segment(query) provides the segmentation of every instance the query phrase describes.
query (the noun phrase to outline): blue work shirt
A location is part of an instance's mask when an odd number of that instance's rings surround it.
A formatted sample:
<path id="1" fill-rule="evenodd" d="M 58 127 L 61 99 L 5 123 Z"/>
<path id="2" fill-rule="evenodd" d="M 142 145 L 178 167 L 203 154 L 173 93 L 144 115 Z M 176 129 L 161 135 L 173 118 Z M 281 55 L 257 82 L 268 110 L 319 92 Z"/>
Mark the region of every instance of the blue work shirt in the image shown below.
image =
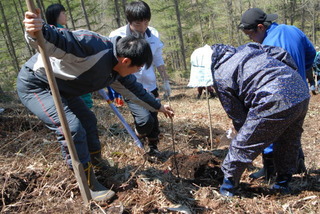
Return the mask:
<path id="1" fill-rule="evenodd" d="M 292 57 L 297 65 L 299 74 L 300 74 L 307 85 L 306 74 L 306 70 L 310 69 L 312 66 L 316 52 L 312 44 L 305 34 L 301 30 L 294 26 L 282 24 L 278 25 L 275 21 L 266 31 L 266 36 L 262 44 L 280 47 L 286 50 Z"/>

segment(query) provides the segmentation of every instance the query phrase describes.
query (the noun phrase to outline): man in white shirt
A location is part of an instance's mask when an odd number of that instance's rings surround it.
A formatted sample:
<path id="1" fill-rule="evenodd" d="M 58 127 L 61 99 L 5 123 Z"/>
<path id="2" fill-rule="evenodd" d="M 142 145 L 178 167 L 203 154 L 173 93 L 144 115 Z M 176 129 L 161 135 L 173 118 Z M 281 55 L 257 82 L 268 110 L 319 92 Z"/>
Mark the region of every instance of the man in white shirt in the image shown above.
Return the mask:
<path id="1" fill-rule="evenodd" d="M 160 40 L 158 31 L 154 28 L 148 26 L 151 18 L 151 13 L 149 5 L 142 1 L 135 1 L 130 3 L 126 6 L 125 13 L 128 24 L 110 33 L 109 37 L 119 36 L 124 37 L 130 35 L 142 35 L 148 42 L 151 48 L 153 56 L 153 65 L 148 68 L 144 67 L 140 69 L 140 71 L 134 74 L 137 78 L 137 82 L 141 83 L 146 90 L 157 98 L 159 97 L 158 89 L 156 83 L 156 76 L 154 70 L 154 65 L 157 69 L 164 82 L 163 89 L 165 92 L 165 96 L 169 97 L 171 92 L 168 76 L 165 69 L 162 53 L 163 44 Z M 128 100 L 126 100 L 134 119 L 136 132 L 137 136 L 141 139 L 147 139 L 150 150 L 148 154 L 154 157 L 159 157 L 160 153 L 157 146 L 159 142 L 159 137 L 160 132 L 159 128 L 159 124 L 156 112 L 152 112 Z"/>

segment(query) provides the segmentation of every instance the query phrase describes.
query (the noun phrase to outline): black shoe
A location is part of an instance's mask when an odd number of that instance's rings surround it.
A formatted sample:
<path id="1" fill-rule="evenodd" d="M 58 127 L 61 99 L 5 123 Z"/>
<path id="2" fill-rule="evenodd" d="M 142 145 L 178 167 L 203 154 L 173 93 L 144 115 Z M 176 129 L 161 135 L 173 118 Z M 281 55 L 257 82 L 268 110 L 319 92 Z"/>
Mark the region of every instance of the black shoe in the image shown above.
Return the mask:
<path id="1" fill-rule="evenodd" d="M 148 155 L 149 154 L 151 156 L 157 156 L 155 157 L 160 156 L 161 156 L 161 152 L 158 150 L 157 146 L 151 146 L 149 149 Z"/>
<path id="2" fill-rule="evenodd" d="M 153 163 L 159 163 L 163 161 L 161 153 L 158 149 L 157 146 L 152 145 L 154 146 L 149 146 L 149 150 L 145 155 L 145 159 L 150 162 Z"/>

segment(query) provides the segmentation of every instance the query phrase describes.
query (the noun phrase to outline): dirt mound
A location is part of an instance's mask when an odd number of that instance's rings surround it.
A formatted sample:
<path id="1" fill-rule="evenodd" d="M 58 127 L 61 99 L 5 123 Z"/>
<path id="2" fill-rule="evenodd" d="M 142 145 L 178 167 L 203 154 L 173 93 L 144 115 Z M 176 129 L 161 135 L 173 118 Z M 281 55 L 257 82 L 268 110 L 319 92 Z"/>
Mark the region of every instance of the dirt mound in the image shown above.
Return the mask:
<path id="1" fill-rule="evenodd" d="M 0 174 L 0 182 L 4 185 L 3 187 L 2 198 L 2 202 L 0 205 L 0 209 L 2 209 L 2 206 L 7 204 L 12 204 L 20 200 L 23 196 L 24 195 L 31 193 L 36 187 L 37 189 L 37 179 L 43 175 L 33 171 L 27 171 L 29 172 L 25 172 L 22 174 L 17 173 L 11 174 Z"/>
<path id="2" fill-rule="evenodd" d="M 223 175 L 220 169 L 221 160 L 213 154 L 209 152 L 193 154 L 191 155 L 177 154 L 171 157 L 168 161 L 168 166 L 173 174 L 178 177 L 188 180 L 190 180 L 196 183 L 204 185 L 206 183 L 212 184 L 214 182 L 220 182 L 223 177 Z"/>

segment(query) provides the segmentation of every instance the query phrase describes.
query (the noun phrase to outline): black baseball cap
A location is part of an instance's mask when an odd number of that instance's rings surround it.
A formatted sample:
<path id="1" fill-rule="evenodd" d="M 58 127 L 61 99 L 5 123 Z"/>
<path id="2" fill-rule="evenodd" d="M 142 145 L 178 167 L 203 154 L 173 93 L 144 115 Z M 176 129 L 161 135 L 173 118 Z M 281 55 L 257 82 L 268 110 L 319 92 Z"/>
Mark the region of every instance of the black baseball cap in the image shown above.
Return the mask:
<path id="1" fill-rule="evenodd" d="M 262 23 L 270 21 L 270 22 L 275 20 L 279 17 L 278 16 L 277 14 L 267 14 L 259 8 L 252 8 L 250 9 L 249 9 L 242 15 L 240 24 L 238 26 L 239 29 L 251 29 L 255 28 L 258 24 L 262 24 Z"/>

